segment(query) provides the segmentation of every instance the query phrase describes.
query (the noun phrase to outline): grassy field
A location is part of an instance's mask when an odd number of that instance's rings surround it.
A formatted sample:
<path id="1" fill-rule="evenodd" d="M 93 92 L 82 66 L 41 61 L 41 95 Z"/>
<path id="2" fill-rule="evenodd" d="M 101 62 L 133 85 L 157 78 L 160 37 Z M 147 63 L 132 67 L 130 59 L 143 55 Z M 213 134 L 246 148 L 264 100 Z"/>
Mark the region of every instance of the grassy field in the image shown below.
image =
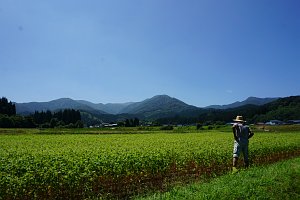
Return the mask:
<path id="1" fill-rule="evenodd" d="M 170 131 L 161 131 L 157 128 L 141 129 L 137 128 L 119 129 L 47 129 L 43 130 L 35 129 L 0 129 L 0 199 L 65 198 L 77 199 L 88 198 L 126 198 L 149 191 L 158 190 L 165 190 L 175 183 L 180 182 L 184 183 L 193 180 L 201 180 L 205 177 L 210 177 L 230 172 L 233 140 L 232 135 L 227 129 L 207 131 L 197 131 L 191 128 L 180 128 Z M 298 131 L 293 132 L 257 133 L 250 142 L 250 158 L 253 165 L 260 165 L 300 155 L 300 135 Z"/>
<path id="2" fill-rule="evenodd" d="M 215 199 L 275 199 L 292 199 L 290 200 L 300 199 L 300 158 L 296 158 L 289 160 L 283 161 L 270 165 L 262 167 L 254 167 L 247 170 L 243 170 L 236 174 L 229 174 L 213 179 L 209 182 L 201 182 L 195 183 L 185 186 L 178 186 L 173 188 L 169 191 L 164 193 L 157 193 L 144 197 L 136 198 L 136 200 L 179 200 L 183 199 L 190 200 Z"/>

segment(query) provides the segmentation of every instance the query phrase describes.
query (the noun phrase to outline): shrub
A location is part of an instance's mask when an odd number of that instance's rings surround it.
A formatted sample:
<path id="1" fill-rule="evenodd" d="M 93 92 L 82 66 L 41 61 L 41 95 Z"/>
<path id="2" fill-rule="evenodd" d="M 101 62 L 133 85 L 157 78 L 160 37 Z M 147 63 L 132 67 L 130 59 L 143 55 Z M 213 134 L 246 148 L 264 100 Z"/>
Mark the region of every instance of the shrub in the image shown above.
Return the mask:
<path id="1" fill-rule="evenodd" d="M 202 130 L 203 129 L 202 124 L 198 123 L 196 127 L 198 131 L 199 130 Z"/>
<path id="2" fill-rule="evenodd" d="M 213 126 L 209 125 L 208 128 L 208 130 L 212 130 L 213 128 Z"/>
<path id="3" fill-rule="evenodd" d="M 169 125 L 165 126 L 163 126 L 159 129 L 162 130 L 173 130 L 173 126 Z"/>

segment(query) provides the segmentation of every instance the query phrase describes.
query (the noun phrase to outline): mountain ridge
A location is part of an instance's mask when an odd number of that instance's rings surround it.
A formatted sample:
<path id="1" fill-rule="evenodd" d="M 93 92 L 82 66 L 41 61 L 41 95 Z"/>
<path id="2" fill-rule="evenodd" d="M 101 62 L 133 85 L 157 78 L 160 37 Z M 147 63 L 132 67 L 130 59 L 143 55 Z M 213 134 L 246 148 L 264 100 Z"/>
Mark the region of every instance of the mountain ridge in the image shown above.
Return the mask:
<path id="1" fill-rule="evenodd" d="M 192 109 L 198 109 L 200 108 L 190 105 L 189 105 L 180 100 L 173 97 L 171 97 L 167 95 L 156 95 L 151 98 L 145 99 L 146 100 L 140 102 L 134 103 L 124 108 L 120 113 L 136 114 L 143 115 L 147 118 L 156 118 L 158 115 L 167 117 L 168 116 L 180 113 L 187 110 Z"/>
<path id="2" fill-rule="evenodd" d="M 70 98 L 60 98 L 58 99 L 53 100 L 46 102 L 37 102 L 19 103 L 15 103 L 16 107 L 17 114 L 25 115 L 28 114 L 33 113 L 36 111 L 44 111 L 48 110 L 53 111 L 64 109 L 73 109 L 82 110 L 91 111 L 95 110 L 91 107 L 90 106 L 79 103 L 74 100 Z M 104 114 L 106 112 L 98 110 Z"/>
<path id="3" fill-rule="evenodd" d="M 103 114 L 122 114 L 126 113 L 131 114 L 140 114 L 149 112 L 154 111 L 158 112 L 161 110 L 167 110 L 175 112 L 180 112 L 185 110 L 194 109 L 225 109 L 238 107 L 249 104 L 256 105 L 263 105 L 270 102 L 274 101 L 278 99 L 278 97 L 272 98 L 267 98 L 249 97 L 243 101 L 238 101 L 230 104 L 224 105 L 213 105 L 205 107 L 198 107 L 191 105 L 187 104 L 179 99 L 165 95 L 157 95 L 139 102 L 113 103 L 94 103 L 84 100 L 74 100 L 70 98 L 61 98 L 53 100 L 46 102 L 36 102 L 20 103 L 16 103 L 17 114 L 32 113 L 38 111 L 44 111 L 48 110 L 53 111 L 66 108 L 82 110 L 91 111 L 97 110 L 99 112 Z"/>
<path id="4" fill-rule="evenodd" d="M 86 120 L 91 120 L 96 118 L 102 121 L 115 121 L 129 117 L 137 117 L 141 119 L 154 120 L 160 118 L 165 118 L 177 116 L 186 117 L 195 117 L 202 113 L 207 109 L 224 110 L 249 104 L 258 105 L 262 105 L 278 98 L 264 98 L 250 97 L 243 101 L 221 106 L 210 106 L 202 108 L 187 104 L 181 100 L 165 95 L 157 95 L 139 102 L 115 103 L 109 103 L 105 104 L 101 103 L 94 103 L 83 100 L 74 100 L 70 98 L 62 98 L 46 102 L 16 103 L 16 109 L 18 114 L 25 115 L 29 115 L 37 111 L 47 111 L 45 110 L 55 111 L 69 108 L 79 110 L 84 115 Z"/>
<path id="5" fill-rule="evenodd" d="M 24 115 L 29 115 L 36 111 L 44 111 L 49 110 L 53 112 L 66 108 L 79 110 L 81 113 L 82 119 L 86 126 L 94 125 L 96 124 L 125 121 L 127 119 L 137 118 L 143 121 L 148 121 L 157 122 L 163 124 L 167 124 L 171 122 L 186 123 L 193 123 L 200 120 L 213 121 L 217 119 L 228 120 L 227 117 L 233 118 L 233 115 L 240 114 L 244 115 L 249 118 L 256 112 L 258 113 L 262 112 L 260 106 L 269 104 L 273 102 L 277 102 L 276 98 L 267 98 L 249 97 L 243 101 L 239 102 L 235 102 L 231 104 L 219 106 L 214 108 L 211 106 L 202 108 L 187 104 L 179 99 L 165 95 L 157 95 L 139 102 L 117 103 L 110 103 L 104 104 L 100 103 L 96 104 L 85 100 L 75 100 L 68 98 L 62 98 L 46 102 L 16 103 L 17 114 Z"/>
<path id="6" fill-rule="evenodd" d="M 278 99 L 280 98 L 278 97 L 269 97 L 265 98 L 251 97 L 251 96 L 246 99 L 247 100 L 241 101 L 237 101 L 233 103 L 225 105 L 211 105 L 203 108 L 223 109 L 235 108 L 246 105 L 263 105 L 269 103 Z"/>
<path id="7" fill-rule="evenodd" d="M 127 106 L 134 103 L 135 102 L 118 103 L 105 103 L 107 104 L 99 103 L 93 103 L 88 101 L 82 100 L 74 100 L 80 103 L 84 104 L 93 108 L 97 110 L 101 110 L 107 113 L 112 114 L 119 114 L 121 110 L 125 108 Z"/>

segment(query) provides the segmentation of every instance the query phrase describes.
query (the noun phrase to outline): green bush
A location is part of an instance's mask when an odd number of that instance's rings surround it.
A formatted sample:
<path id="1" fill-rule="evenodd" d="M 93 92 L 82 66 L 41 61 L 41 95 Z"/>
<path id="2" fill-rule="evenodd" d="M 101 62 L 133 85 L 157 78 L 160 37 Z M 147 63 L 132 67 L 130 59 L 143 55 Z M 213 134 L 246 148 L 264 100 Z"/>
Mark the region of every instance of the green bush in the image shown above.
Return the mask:
<path id="1" fill-rule="evenodd" d="M 173 130 L 174 129 L 173 126 L 169 125 L 165 126 L 163 126 L 159 129 L 162 130 Z"/>

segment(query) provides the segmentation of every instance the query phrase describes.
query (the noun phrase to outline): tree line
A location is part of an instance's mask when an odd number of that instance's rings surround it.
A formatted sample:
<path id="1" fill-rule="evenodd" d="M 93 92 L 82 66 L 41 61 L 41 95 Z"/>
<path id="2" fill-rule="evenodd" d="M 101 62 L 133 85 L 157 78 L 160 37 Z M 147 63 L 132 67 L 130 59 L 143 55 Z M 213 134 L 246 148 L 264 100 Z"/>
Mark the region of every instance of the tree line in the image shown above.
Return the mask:
<path id="1" fill-rule="evenodd" d="M 72 109 L 65 109 L 57 112 L 53 112 L 53 113 L 49 110 L 48 109 L 45 113 L 44 111 L 39 112 L 37 111 L 33 114 L 31 116 L 36 124 L 43 128 L 65 127 L 70 128 L 82 128 L 83 124 L 81 120 L 81 116 L 80 111 L 79 111 Z"/>
<path id="2" fill-rule="evenodd" d="M 16 115 L 16 109 L 15 104 L 14 104 L 6 98 L 4 97 L 3 96 L 0 100 L 0 127 L 3 128 L 32 128 L 36 127 L 36 126 L 32 118 L 30 117 L 25 117 Z"/>
<path id="3" fill-rule="evenodd" d="M 126 119 L 125 122 L 125 127 L 134 127 L 139 126 L 139 122 L 140 123 L 138 118 L 133 118 L 135 119 Z"/>
<path id="4" fill-rule="evenodd" d="M 62 110 L 55 112 L 47 111 L 43 111 L 39 112 L 37 111 L 33 114 L 28 116 L 24 116 L 16 115 L 16 109 L 15 105 L 10 100 L 10 102 L 3 96 L 0 100 L 0 128 L 33 128 L 37 127 L 46 128 L 62 127 L 69 128 L 80 128 L 84 126 L 81 120 L 81 116 L 80 112 L 73 109 L 68 109 Z"/>

